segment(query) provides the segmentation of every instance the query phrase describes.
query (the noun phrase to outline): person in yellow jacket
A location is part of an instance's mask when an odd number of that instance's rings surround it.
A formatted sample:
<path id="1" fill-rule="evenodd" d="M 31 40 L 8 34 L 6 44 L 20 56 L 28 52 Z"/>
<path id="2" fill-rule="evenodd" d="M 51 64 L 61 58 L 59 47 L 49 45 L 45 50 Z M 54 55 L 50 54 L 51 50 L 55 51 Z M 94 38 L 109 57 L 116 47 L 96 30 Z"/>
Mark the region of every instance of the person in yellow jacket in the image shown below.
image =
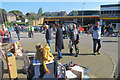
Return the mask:
<path id="1" fill-rule="evenodd" d="M 35 27 L 31 26 L 31 36 L 34 37 L 33 32 L 34 32 L 34 28 Z"/>
<path id="2" fill-rule="evenodd" d="M 30 26 L 28 28 L 28 35 L 30 38 L 34 36 L 33 35 L 34 27 Z"/>
<path id="3" fill-rule="evenodd" d="M 28 28 L 28 37 L 31 38 L 31 29 L 29 25 Z"/>

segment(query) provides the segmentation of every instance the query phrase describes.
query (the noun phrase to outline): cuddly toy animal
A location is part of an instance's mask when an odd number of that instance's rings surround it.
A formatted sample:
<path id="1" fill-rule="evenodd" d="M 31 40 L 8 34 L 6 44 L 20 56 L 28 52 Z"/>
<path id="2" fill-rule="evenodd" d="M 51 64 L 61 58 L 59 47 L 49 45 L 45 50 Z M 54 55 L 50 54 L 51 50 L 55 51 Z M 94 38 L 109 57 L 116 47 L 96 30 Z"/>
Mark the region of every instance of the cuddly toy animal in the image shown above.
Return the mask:
<path id="1" fill-rule="evenodd" d="M 54 58 L 52 54 L 50 52 L 50 48 L 48 44 L 43 48 L 41 44 L 37 44 L 36 47 L 36 51 L 37 49 L 35 57 L 36 60 L 41 60 L 43 63 L 44 68 L 47 74 L 51 73 L 50 72 L 47 68 L 45 63 L 48 62 L 52 61 Z"/>

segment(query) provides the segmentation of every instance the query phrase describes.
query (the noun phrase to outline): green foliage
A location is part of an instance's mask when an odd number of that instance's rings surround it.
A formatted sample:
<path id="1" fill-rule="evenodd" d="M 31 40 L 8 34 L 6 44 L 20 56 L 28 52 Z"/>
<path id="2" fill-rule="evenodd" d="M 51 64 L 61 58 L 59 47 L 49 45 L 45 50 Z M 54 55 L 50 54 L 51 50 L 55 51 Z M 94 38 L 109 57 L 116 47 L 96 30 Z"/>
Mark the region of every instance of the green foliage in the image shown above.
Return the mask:
<path id="1" fill-rule="evenodd" d="M 85 25 L 81 27 L 85 28 L 83 27 L 88 27 L 88 25 Z"/>
<path id="2" fill-rule="evenodd" d="M 28 25 L 33 25 L 33 20 L 32 20 L 28 22 Z"/>
<path id="3" fill-rule="evenodd" d="M 22 18 L 18 17 L 17 16 L 16 20 L 20 20 Z"/>
<path id="4" fill-rule="evenodd" d="M 39 8 L 38 12 L 38 16 L 42 16 L 43 12 L 42 14 L 42 8 Z"/>
<path id="5" fill-rule="evenodd" d="M 5 23 L 11 27 L 13 26 L 13 22 L 7 22 Z"/>
<path id="6" fill-rule="evenodd" d="M 30 13 L 30 15 L 26 16 L 28 20 L 38 20 L 39 17 L 38 16 L 36 13 Z"/>
<path id="7" fill-rule="evenodd" d="M 45 16 L 45 14 L 40 15 L 43 16 Z M 39 16 L 39 15 L 38 14 L 38 16 Z"/>
<path id="8" fill-rule="evenodd" d="M 16 22 L 13 24 L 24 25 L 25 25 L 25 22 Z"/>
<path id="9" fill-rule="evenodd" d="M 3 12 L 3 13 L 7 13 L 5 9 L 0 9 L 0 13 Z"/>
<path id="10" fill-rule="evenodd" d="M 14 10 L 9 12 L 10 13 L 15 13 L 22 14 L 22 12 L 18 10 Z"/>
<path id="11" fill-rule="evenodd" d="M 39 18 L 39 16 L 35 13 L 29 13 L 29 15 L 26 15 L 26 18 L 30 21 L 26 24 L 31 25 L 33 24 L 33 20 L 38 20 Z"/>
<path id="12" fill-rule="evenodd" d="M 77 16 L 78 15 L 78 11 L 73 11 L 73 16 Z"/>
<path id="13" fill-rule="evenodd" d="M 120 72 L 119 74 L 116 80 L 120 80 Z"/>
<path id="14" fill-rule="evenodd" d="M 16 24 L 21 25 L 25 25 L 25 22 L 7 22 L 5 23 L 11 27 L 15 25 Z"/>

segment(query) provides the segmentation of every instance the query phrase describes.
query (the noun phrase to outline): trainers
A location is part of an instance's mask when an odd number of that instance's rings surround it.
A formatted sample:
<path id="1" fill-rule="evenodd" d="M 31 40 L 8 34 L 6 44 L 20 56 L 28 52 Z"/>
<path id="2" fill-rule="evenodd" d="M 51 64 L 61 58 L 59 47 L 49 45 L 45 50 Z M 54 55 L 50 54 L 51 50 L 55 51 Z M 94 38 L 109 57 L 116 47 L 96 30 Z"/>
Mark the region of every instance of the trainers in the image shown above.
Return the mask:
<path id="1" fill-rule="evenodd" d="M 97 51 L 98 55 L 100 55 L 100 51 Z"/>
<path id="2" fill-rule="evenodd" d="M 95 52 L 94 55 L 97 55 L 97 52 Z"/>
<path id="3" fill-rule="evenodd" d="M 58 60 L 62 59 L 62 57 L 58 56 L 58 58 L 57 56 Z"/>
<path id="4" fill-rule="evenodd" d="M 62 57 L 59 57 L 58 60 L 62 59 Z"/>
<path id="5" fill-rule="evenodd" d="M 73 56 L 73 53 L 70 53 L 71 56 Z"/>
<path id="6" fill-rule="evenodd" d="M 78 57 L 78 54 L 76 54 L 75 57 Z"/>

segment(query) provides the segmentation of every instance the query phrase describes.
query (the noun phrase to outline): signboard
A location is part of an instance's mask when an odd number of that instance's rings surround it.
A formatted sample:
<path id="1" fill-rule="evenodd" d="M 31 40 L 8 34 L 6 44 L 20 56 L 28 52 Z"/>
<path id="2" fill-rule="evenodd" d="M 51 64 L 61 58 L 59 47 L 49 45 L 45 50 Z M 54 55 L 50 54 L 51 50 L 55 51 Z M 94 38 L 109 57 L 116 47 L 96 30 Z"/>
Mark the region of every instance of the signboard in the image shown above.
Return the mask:
<path id="1" fill-rule="evenodd" d="M 42 17 L 40 18 L 39 19 L 39 24 L 43 24 L 44 22 L 44 18 Z"/>

